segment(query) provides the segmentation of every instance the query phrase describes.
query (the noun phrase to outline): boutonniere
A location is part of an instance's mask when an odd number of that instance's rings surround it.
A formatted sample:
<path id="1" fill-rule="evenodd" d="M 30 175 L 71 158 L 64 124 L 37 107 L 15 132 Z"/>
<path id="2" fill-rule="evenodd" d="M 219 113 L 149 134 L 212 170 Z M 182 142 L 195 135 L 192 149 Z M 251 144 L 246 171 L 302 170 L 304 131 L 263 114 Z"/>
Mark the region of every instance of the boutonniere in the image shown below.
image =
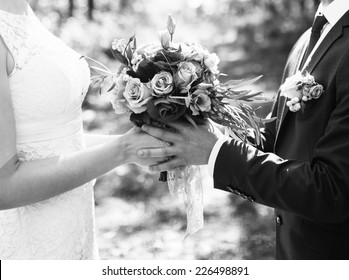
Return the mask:
<path id="1" fill-rule="evenodd" d="M 280 88 L 281 92 L 281 96 L 285 96 L 289 100 L 285 103 L 289 108 L 290 111 L 295 112 L 299 111 L 301 108 L 303 103 L 308 101 L 312 99 L 318 99 L 324 91 L 323 86 L 317 83 L 312 75 L 311 75 L 306 71 L 302 72 L 298 71 L 296 74 L 286 79 L 284 83 Z"/>

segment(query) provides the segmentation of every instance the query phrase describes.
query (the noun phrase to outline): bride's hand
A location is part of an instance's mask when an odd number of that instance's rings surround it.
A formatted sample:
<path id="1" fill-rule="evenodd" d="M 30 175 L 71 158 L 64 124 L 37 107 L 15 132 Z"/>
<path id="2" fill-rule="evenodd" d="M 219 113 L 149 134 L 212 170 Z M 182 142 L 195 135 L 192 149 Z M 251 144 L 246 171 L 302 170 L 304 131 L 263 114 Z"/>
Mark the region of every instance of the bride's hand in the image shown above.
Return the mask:
<path id="1" fill-rule="evenodd" d="M 171 143 L 171 146 L 162 148 L 144 149 L 139 150 L 138 155 L 145 158 L 170 157 L 170 159 L 156 165 L 151 166 L 151 171 L 159 171 L 170 170 L 176 167 L 186 165 L 207 165 L 211 151 L 221 134 L 218 130 L 214 131 L 214 129 L 207 124 L 203 125 L 199 125 L 195 128 L 190 124 L 178 122 L 174 122 L 169 125 L 176 130 L 175 132 L 145 125 L 141 126 L 143 131 L 157 138 Z"/>
<path id="2" fill-rule="evenodd" d="M 153 158 L 142 158 L 138 157 L 137 153 L 139 149 L 145 148 L 149 149 L 156 148 L 162 148 L 168 145 L 167 143 L 151 136 L 142 131 L 140 128 L 134 127 L 124 135 L 122 137 L 124 141 L 124 147 L 125 147 L 124 151 L 119 151 L 125 153 L 126 158 L 126 162 L 130 163 L 134 163 L 143 166 L 149 166 L 153 165 L 158 164 L 167 160 L 167 157 Z"/>

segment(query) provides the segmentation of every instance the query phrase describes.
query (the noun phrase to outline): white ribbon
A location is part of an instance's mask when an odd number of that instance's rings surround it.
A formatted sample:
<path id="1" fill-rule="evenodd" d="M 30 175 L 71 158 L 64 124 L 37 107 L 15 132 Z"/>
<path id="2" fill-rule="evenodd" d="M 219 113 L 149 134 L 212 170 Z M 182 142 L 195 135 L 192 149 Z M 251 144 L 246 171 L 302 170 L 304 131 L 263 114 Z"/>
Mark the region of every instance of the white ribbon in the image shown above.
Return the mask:
<path id="1" fill-rule="evenodd" d="M 187 227 L 186 231 L 185 238 L 192 235 L 198 231 L 203 228 L 204 223 L 203 212 L 203 189 L 201 179 L 200 166 L 182 166 L 184 167 L 179 167 L 172 170 L 168 171 L 168 182 L 169 188 L 171 195 L 177 198 L 182 198 L 186 206 L 187 218 Z"/>

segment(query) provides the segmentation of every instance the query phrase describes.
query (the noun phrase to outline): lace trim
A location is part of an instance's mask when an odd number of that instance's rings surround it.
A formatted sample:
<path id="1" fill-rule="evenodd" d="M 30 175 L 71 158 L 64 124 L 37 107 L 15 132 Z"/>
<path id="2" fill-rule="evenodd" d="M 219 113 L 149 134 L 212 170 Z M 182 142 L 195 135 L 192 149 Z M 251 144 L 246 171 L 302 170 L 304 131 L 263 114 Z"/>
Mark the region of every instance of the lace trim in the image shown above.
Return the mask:
<path id="1" fill-rule="evenodd" d="M 24 15 L 26 16 L 12 14 L 2 10 L 0 10 L 0 34 L 4 41 L 14 60 L 14 68 L 9 76 L 11 76 L 17 71 L 23 68 L 24 66 L 35 53 L 37 53 L 37 46 L 32 42 L 35 40 L 28 40 L 29 37 L 34 29 L 30 30 L 32 24 L 33 18 L 28 15 Z M 24 28 L 25 25 L 29 28 Z"/>

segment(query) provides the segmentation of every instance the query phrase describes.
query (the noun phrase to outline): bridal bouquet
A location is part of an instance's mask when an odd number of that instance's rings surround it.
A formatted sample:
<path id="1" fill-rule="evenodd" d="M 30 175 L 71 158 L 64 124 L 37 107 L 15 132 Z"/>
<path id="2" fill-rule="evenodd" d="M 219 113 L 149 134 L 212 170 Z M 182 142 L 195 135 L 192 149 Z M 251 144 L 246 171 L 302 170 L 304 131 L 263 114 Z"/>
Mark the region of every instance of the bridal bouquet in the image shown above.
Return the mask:
<path id="1" fill-rule="evenodd" d="M 252 144 L 260 144 L 261 138 L 259 131 L 261 124 L 268 121 L 257 117 L 255 110 L 247 103 L 256 101 L 267 100 L 258 93 L 252 93 L 242 88 L 258 80 L 260 77 L 246 81 L 229 81 L 221 84 L 219 77 L 223 75 L 218 71 L 219 57 L 214 53 L 210 53 L 206 48 L 194 43 L 174 42 L 173 37 L 176 27 L 174 19 L 169 15 L 167 29 L 159 32 L 159 42 L 150 43 L 138 47 L 134 36 L 127 40 L 123 39 L 117 39 L 113 41 L 111 51 L 115 58 L 121 65 L 117 73 L 113 73 L 105 67 L 91 67 L 99 72 L 93 79 L 92 83 L 103 83 L 105 79 L 110 79 L 113 83 L 109 90 L 111 102 L 116 114 L 130 114 L 130 119 L 136 126 L 141 126 L 145 123 L 170 129 L 171 122 L 178 121 L 188 122 L 195 126 L 209 120 L 226 128 L 227 133 L 233 133 L 241 139 L 248 142 L 254 139 Z M 176 196 L 183 195 L 187 204 L 187 217 L 188 221 L 187 234 L 192 234 L 203 226 L 202 193 L 201 181 L 198 168 L 186 166 L 161 174 L 160 179 L 164 181 L 168 181 L 171 193 Z"/>

